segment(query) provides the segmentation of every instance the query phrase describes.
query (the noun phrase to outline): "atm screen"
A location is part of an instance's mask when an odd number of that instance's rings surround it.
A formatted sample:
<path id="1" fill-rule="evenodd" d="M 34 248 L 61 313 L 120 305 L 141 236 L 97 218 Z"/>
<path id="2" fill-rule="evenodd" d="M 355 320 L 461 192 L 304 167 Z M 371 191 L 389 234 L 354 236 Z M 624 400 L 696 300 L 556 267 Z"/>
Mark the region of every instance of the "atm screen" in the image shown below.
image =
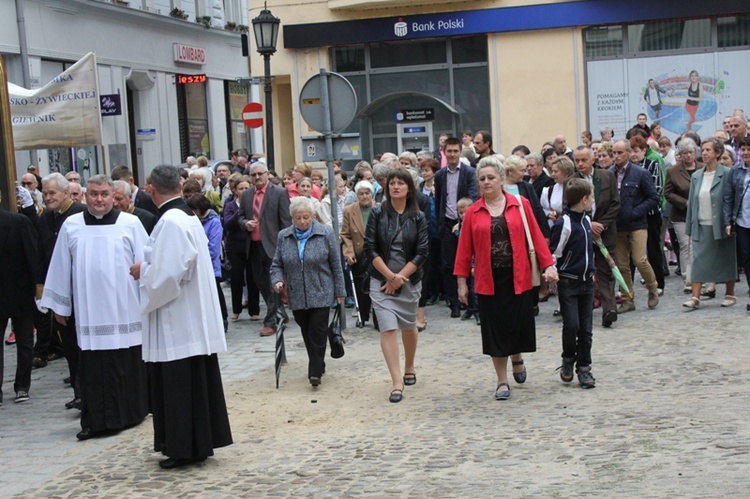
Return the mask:
<path id="1" fill-rule="evenodd" d="M 403 128 L 405 134 L 416 134 L 425 133 L 426 131 L 426 127 L 422 126 L 418 127 L 404 127 L 404 130 Z"/>

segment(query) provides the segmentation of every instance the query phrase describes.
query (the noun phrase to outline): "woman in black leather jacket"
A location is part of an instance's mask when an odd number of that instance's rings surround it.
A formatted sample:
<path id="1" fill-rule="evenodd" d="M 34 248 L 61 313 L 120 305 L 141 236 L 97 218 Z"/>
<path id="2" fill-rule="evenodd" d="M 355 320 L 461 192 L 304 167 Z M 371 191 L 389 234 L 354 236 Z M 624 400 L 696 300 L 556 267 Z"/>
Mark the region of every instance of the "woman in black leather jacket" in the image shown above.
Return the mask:
<path id="1" fill-rule="evenodd" d="M 429 233 L 428 222 L 418 206 L 416 191 L 411 174 L 402 167 L 390 171 L 386 181 L 385 198 L 381 206 L 373 209 L 368 221 L 365 239 L 365 250 L 371 263 L 369 271 L 371 277 L 370 294 L 381 334 L 381 347 L 394 385 L 388 400 L 395 402 L 401 402 L 404 386 L 417 384 L 414 362 L 417 343 L 416 315 L 422 285 L 423 267 L 429 252 Z M 402 379 L 399 363 L 397 329 L 401 329 L 405 353 L 405 367 Z"/>

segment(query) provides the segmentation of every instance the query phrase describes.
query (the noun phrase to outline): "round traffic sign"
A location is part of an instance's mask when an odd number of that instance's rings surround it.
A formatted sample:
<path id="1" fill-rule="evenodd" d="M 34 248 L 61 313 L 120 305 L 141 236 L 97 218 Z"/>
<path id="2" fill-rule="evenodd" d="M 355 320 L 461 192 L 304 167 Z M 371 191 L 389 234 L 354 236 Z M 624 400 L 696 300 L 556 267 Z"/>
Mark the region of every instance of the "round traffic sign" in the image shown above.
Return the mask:
<path id="1" fill-rule="evenodd" d="M 256 102 L 250 102 L 243 108 L 242 113 L 242 119 L 245 125 L 249 128 L 259 128 L 263 126 L 263 108 L 261 104 Z"/>
<path id="2" fill-rule="evenodd" d="M 312 129 L 320 133 L 339 133 L 349 125 L 356 115 L 357 105 L 357 98 L 354 88 L 346 78 L 338 73 L 326 72 L 329 101 L 325 106 L 322 100 L 322 92 L 321 81 L 323 77 L 320 73 L 312 77 L 305 83 L 300 93 L 299 101 L 301 114 L 303 118 Z M 331 130 L 325 130 L 325 123 L 324 108 L 328 108 L 330 114 Z"/>

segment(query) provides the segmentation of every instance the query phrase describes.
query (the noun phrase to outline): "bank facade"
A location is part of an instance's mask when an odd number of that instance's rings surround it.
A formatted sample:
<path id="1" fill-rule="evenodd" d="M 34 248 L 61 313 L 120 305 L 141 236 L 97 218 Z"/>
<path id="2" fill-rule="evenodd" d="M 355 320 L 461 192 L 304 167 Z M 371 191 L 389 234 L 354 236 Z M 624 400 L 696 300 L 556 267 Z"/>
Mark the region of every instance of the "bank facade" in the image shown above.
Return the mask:
<path id="1" fill-rule="evenodd" d="M 352 84 L 358 98 L 357 117 L 342 134 L 359 138 L 359 147 L 334 151 L 348 165 L 385 151 L 434 147 L 441 132 L 456 136 L 464 130 L 490 130 L 496 150 L 508 154 L 516 144 L 525 144 L 534 149 L 560 132 L 575 146 L 582 131 L 610 126 L 621 137 L 639 112 L 647 112 L 651 121 L 657 118 L 643 95 L 650 79 L 656 80 L 665 91 L 660 119 L 667 134 L 679 134 L 685 128 L 685 90 L 689 72 L 697 69 L 708 97 L 698 113 L 698 130 L 720 129 L 722 116 L 738 108 L 750 111 L 750 97 L 744 89 L 750 77 L 750 5 L 740 0 L 710 3 L 691 0 L 638 1 L 590 0 L 566 2 L 540 1 L 432 2 L 420 6 L 408 1 L 346 0 L 295 3 L 292 8 L 280 0 L 271 0 L 267 6 L 281 21 L 279 52 L 273 56 L 275 136 L 277 168 L 286 169 L 296 160 L 311 160 L 308 146 L 317 136 L 300 115 L 299 90 L 321 67 L 343 74 Z M 415 138 L 411 148 L 407 135 L 430 132 L 429 144 Z M 251 68 L 262 68 L 261 59 L 252 53 Z M 262 8 L 251 5 L 250 18 Z M 423 121 L 405 119 L 411 115 L 423 116 Z"/>
<path id="2" fill-rule="evenodd" d="M 242 55 L 241 34 L 235 26 L 248 25 L 246 2 L 242 1 L 149 0 L 111 1 L 83 0 L 49 1 L 25 0 L 23 4 L 23 23 L 18 23 L 15 0 L 0 0 L 0 53 L 4 58 L 11 83 L 24 87 L 20 30 L 24 31 L 28 49 L 29 89 L 42 87 L 89 52 L 96 53 L 99 88 L 103 101 L 103 147 L 62 148 L 16 152 L 18 175 L 24 173 L 29 163 L 39 164 L 41 172 L 79 170 L 84 178 L 121 164 L 130 165 L 141 185 L 153 167 L 161 163 L 180 164 L 187 155 L 202 152 L 215 159 L 228 158 L 229 150 L 242 147 L 252 148 L 252 132 L 242 124 L 241 110 L 258 90 L 235 80 L 249 75 L 247 58 Z"/>

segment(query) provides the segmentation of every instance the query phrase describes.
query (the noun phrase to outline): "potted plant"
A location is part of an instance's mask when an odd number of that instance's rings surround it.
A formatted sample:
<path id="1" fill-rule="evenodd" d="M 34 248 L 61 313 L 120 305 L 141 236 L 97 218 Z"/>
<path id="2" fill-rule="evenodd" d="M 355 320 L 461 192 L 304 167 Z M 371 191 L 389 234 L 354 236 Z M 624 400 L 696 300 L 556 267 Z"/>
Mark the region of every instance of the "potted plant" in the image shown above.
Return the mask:
<path id="1" fill-rule="evenodd" d="M 184 20 L 187 19 L 188 15 L 185 11 L 176 7 L 175 7 L 169 13 L 172 17 Z"/>
<path id="2" fill-rule="evenodd" d="M 227 22 L 224 27 L 225 30 L 232 31 L 236 31 L 237 29 L 237 23 L 233 22 Z"/>
<path id="3" fill-rule="evenodd" d="M 236 30 L 241 33 L 248 33 L 249 29 L 250 28 L 246 25 L 240 24 L 239 26 L 238 24 Z"/>
<path id="4" fill-rule="evenodd" d="M 202 24 L 208 30 L 211 26 L 212 20 L 211 16 L 196 16 L 196 20 L 195 18 L 196 23 Z"/>

